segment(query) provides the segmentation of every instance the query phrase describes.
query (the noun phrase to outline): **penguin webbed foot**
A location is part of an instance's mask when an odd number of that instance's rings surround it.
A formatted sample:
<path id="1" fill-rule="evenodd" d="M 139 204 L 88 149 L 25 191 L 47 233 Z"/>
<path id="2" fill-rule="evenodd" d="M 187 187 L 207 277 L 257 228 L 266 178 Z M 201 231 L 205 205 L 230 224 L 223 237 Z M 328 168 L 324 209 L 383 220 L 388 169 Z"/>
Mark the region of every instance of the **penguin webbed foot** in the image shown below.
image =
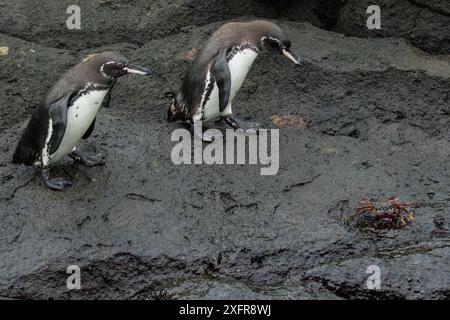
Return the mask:
<path id="1" fill-rule="evenodd" d="M 231 115 L 227 116 L 222 117 L 223 120 L 234 129 L 241 129 L 245 131 L 252 129 L 258 132 L 258 130 L 263 129 L 261 125 L 261 124 L 254 122 L 245 122 L 237 119 Z"/>
<path id="2" fill-rule="evenodd" d="M 41 178 L 45 187 L 50 190 L 55 191 L 63 191 L 73 185 L 73 182 L 70 180 L 62 178 L 50 178 L 50 169 L 48 168 L 43 168 L 41 172 Z"/>
<path id="3" fill-rule="evenodd" d="M 106 164 L 105 163 L 104 159 L 101 155 L 97 157 L 88 155 L 80 152 L 78 151 L 74 151 L 68 156 L 70 157 L 76 162 L 77 162 L 85 166 L 90 167 L 102 165 Z"/>

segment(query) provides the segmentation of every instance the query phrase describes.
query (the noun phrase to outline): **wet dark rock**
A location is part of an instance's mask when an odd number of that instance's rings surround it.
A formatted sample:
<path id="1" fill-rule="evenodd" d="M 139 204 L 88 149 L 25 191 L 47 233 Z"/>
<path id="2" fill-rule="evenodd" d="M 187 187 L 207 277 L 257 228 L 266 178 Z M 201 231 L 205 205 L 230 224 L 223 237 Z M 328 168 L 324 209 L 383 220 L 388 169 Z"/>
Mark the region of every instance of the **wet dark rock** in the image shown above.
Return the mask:
<path id="1" fill-rule="evenodd" d="M 278 14 L 278 18 L 294 21 L 307 21 L 320 28 L 331 29 L 336 25 L 341 8 L 343 7 L 346 1 L 344 0 L 308 0 L 304 1 L 288 0 L 279 1 L 277 0 L 272 0 L 274 7 Z"/>
<path id="2" fill-rule="evenodd" d="M 104 45 L 123 42 L 141 45 L 155 38 L 161 38 L 181 32 L 187 28 L 207 24 L 222 19 L 230 19 L 245 15 L 269 17 L 274 8 L 269 1 L 252 0 L 243 2 L 234 0 L 218 1 L 179 0 L 165 1 L 152 1 L 140 0 L 131 2 L 126 0 L 112 1 L 97 0 L 93 1 L 82 0 L 77 3 L 81 9 L 81 30 L 67 30 L 66 21 L 69 16 L 66 12 L 68 6 L 74 4 L 73 1 L 45 1 L 37 4 L 27 1 L 19 1 L 8 1 L 0 12 L 0 30 L 6 34 L 52 47 L 74 50 L 83 50 L 87 48 L 94 48 Z"/>
<path id="3" fill-rule="evenodd" d="M 365 0 L 348 0 L 339 14 L 337 29 L 349 36 L 368 37 L 393 37 L 406 38 L 415 46 L 425 51 L 435 54 L 450 54 L 450 2 L 443 0 L 381 0 L 376 2 Z M 381 10 L 381 30 L 369 30 L 366 25 L 366 21 L 369 16 L 366 12 L 367 7 L 374 4 L 378 5 Z"/>

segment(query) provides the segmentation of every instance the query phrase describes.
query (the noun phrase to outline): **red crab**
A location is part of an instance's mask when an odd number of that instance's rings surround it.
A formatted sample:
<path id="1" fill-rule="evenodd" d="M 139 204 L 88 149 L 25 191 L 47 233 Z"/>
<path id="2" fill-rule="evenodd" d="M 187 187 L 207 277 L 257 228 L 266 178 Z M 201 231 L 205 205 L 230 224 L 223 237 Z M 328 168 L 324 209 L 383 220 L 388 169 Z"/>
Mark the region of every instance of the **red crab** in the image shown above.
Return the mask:
<path id="1" fill-rule="evenodd" d="M 380 229 L 398 229 L 403 227 L 407 224 L 411 223 L 414 218 L 413 213 L 409 208 L 411 203 L 399 201 L 398 197 L 391 197 L 385 202 L 379 202 L 366 199 L 363 199 L 356 208 L 354 213 L 349 218 L 357 218 L 357 225 L 361 227 Z"/>

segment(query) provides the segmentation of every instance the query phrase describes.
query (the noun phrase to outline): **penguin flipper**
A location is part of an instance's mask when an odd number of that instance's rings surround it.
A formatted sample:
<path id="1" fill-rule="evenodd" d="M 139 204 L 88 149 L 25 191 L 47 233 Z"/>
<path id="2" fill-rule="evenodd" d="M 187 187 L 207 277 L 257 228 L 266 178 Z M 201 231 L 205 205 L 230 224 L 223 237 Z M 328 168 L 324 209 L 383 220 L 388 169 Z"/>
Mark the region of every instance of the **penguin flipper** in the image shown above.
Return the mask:
<path id="1" fill-rule="evenodd" d="M 222 113 L 228 104 L 230 96 L 231 86 L 231 74 L 227 60 L 227 55 L 230 49 L 231 48 L 222 48 L 212 62 L 211 71 L 216 81 L 216 83 L 219 89 L 219 109 Z"/>
<path id="2" fill-rule="evenodd" d="M 38 161 L 41 156 L 42 151 L 45 146 L 45 142 L 50 128 L 42 123 L 52 119 L 52 134 L 50 138 L 51 149 L 50 153 L 56 151 L 59 146 L 64 135 L 67 122 L 67 115 L 68 103 L 75 92 L 68 92 L 67 94 L 55 100 L 49 105 L 44 102 L 41 103 L 35 113 L 31 116 L 26 129 L 18 143 L 12 159 L 12 163 L 19 164 L 33 165 Z"/>
<path id="3" fill-rule="evenodd" d="M 39 158 L 40 151 L 36 146 L 35 140 L 37 135 L 33 135 L 29 132 L 33 131 L 28 127 L 24 133 L 18 143 L 16 147 L 15 151 L 13 155 L 12 162 L 14 164 L 18 164 L 33 165 Z"/>
<path id="4" fill-rule="evenodd" d="M 92 122 L 90 126 L 86 132 L 83 136 L 82 138 L 85 140 L 89 138 L 93 131 L 95 126 L 96 118 L 94 118 L 94 120 Z"/>
<path id="5" fill-rule="evenodd" d="M 73 96 L 75 92 L 70 92 L 57 100 L 51 103 L 49 110 L 49 115 L 52 122 L 52 134 L 50 140 L 50 154 L 53 154 L 59 147 L 64 135 L 67 125 L 67 117 L 69 105 L 70 101 Z"/>

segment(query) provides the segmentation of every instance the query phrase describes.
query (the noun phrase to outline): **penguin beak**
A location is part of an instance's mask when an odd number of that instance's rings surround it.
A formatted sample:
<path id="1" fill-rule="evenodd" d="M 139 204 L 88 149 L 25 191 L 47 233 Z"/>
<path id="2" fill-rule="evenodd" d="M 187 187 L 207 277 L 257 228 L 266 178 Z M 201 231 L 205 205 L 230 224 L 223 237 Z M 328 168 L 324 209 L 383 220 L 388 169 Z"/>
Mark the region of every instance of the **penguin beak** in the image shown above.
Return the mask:
<path id="1" fill-rule="evenodd" d="M 304 64 L 302 59 L 300 58 L 293 52 L 289 49 L 283 49 L 282 52 L 283 55 L 287 58 L 293 62 L 297 65 L 303 66 L 302 65 Z"/>
<path id="2" fill-rule="evenodd" d="M 128 74 L 147 75 L 151 75 L 152 73 L 151 71 L 145 68 L 137 66 L 132 64 L 128 64 L 127 66 L 123 68 Z"/>

